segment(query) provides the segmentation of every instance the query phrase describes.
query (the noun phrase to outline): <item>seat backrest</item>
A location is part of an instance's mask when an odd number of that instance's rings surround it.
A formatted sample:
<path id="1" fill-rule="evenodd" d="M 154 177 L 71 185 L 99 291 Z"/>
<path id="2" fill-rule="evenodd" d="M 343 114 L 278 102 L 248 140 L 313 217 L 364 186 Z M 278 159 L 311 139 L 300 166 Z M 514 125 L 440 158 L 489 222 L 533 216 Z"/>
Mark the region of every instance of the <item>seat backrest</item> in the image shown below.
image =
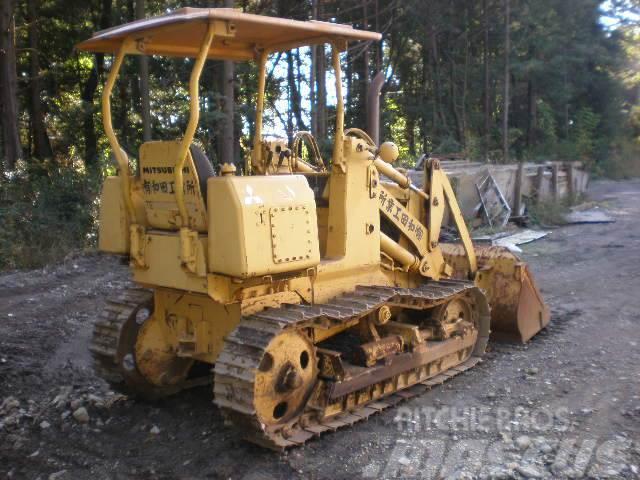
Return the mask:
<path id="1" fill-rule="evenodd" d="M 148 223 L 153 228 L 176 231 L 179 227 L 179 213 L 175 195 L 175 183 L 174 166 L 179 153 L 180 141 L 153 141 L 141 144 L 139 157 L 143 199 Z M 213 167 L 204 153 L 198 147 L 191 145 L 183 169 L 183 178 L 185 205 L 189 216 L 189 226 L 195 230 L 201 232 L 207 232 L 206 195 L 206 189 L 207 179 L 214 175 Z"/>
<path id="2" fill-rule="evenodd" d="M 201 149 L 195 145 L 191 145 L 190 151 L 199 181 L 201 194 L 205 204 L 207 203 L 207 182 L 208 178 L 215 176 L 215 173 L 212 165 L 209 159 Z"/>

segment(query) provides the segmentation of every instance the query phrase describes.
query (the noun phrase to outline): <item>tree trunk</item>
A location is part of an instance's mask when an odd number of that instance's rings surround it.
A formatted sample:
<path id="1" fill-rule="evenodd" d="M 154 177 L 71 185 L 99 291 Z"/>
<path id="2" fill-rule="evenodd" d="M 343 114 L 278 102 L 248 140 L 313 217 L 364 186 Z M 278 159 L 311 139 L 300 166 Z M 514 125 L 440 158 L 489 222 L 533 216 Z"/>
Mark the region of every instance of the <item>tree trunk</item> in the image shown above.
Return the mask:
<path id="1" fill-rule="evenodd" d="M 467 147 L 466 141 L 467 137 L 467 128 L 468 128 L 466 103 L 467 103 L 470 56 L 470 49 L 469 32 L 470 28 L 469 17 L 469 11 L 470 7 L 469 3 L 465 3 L 465 19 L 464 24 L 465 52 L 465 56 L 463 76 L 462 98 L 461 103 L 461 126 L 462 130 L 461 134 L 462 146 L 465 151 Z"/>
<path id="2" fill-rule="evenodd" d="M 3 0 L 0 4 L 0 119 L 2 130 L 4 163 L 7 170 L 11 170 L 15 167 L 16 161 L 22 158 L 22 149 L 19 132 L 17 105 L 17 87 L 16 64 L 14 36 L 15 27 L 14 16 L 15 0 Z"/>
<path id="3" fill-rule="evenodd" d="M 85 144 L 84 149 L 85 166 L 90 170 L 96 171 L 98 167 L 97 137 L 95 129 L 95 113 L 94 98 L 98 86 L 99 80 L 103 73 L 104 67 L 104 54 L 96 54 L 93 67 L 87 80 L 82 89 L 81 98 L 84 105 L 84 111 L 83 128 Z M 111 23 L 112 0 L 102 0 L 101 12 L 99 22 L 99 29 L 107 29 Z"/>
<path id="4" fill-rule="evenodd" d="M 50 158 L 53 156 L 50 141 L 46 129 L 44 118 L 44 113 L 42 107 L 41 93 L 39 49 L 39 27 L 38 23 L 39 19 L 38 14 L 39 0 L 28 0 L 27 5 L 28 11 L 29 33 L 30 61 L 30 77 L 29 81 L 30 111 L 31 123 L 34 149 L 33 154 L 35 158 L 40 159 Z"/>
<path id="5" fill-rule="evenodd" d="M 431 70 L 430 51 L 427 38 L 422 45 L 422 89 L 421 103 L 426 107 L 429 103 L 430 94 L 434 92 Z M 429 128 L 428 109 L 424 108 L 421 114 L 421 119 L 422 149 L 423 153 L 428 153 L 428 134 L 433 135 L 438 127 L 438 121 L 437 104 L 432 94 L 431 96 L 432 110 L 431 128 Z"/>
<path id="6" fill-rule="evenodd" d="M 490 103 L 490 70 L 489 53 L 490 49 L 489 42 L 489 25 L 488 4 L 488 0 L 483 0 L 483 32 L 484 36 L 483 49 L 484 77 L 484 87 L 483 91 L 484 97 L 484 148 L 485 160 L 488 160 L 490 144 L 491 114 Z"/>
<path id="7" fill-rule="evenodd" d="M 310 106 L 310 112 L 311 132 L 314 137 L 317 136 L 317 113 L 316 90 L 316 66 L 317 62 L 316 47 L 312 45 L 311 50 L 311 55 L 310 78 L 309 84 L 310 90 L 309 98 Z"/>
<path id="8" fill-rule="evenodd" d="M 318 131 L 317 127 L 318 121 L 317 109 L 316 92 L 317 62 L 317 49 L 314 44 L 311 48 L 310 85 L 310 105 L 311 127 L 311 132 L 314 137 L 318 136 Z M 317 19 L 317 0 L 312 0 L 312 19 Z"/>
<path id="9" fill-rule="evenodd" d="M 345 108 L 345 124 L 349 125 L 353 125 L 353 114 L 356 109 L 353 104 L 354 104 L 353 93 L 354 93 L 353 84 L 353 65 L 354 61 L 353 56 L 353 49 L 348 48 L 346 52 L 346 64 L 344 70 L 344 77 L 346 81 Z"/>
<path id="10" fill-rule="evenodd" d="M 383 41 L 375 42 L 376 54 L 376 72 L 382 71 L 383 45 Z M 375 0 L 374 6 L 375 8 L 375 31 L 380 33 L 379 10 L 379 4 L 378 0 Z"/>
<path id="11" fill-rule="evenodd" d="M 120 131 L 120 140 L 121 148 L 128 152 L 134 151 L 138 140 L 137 136 L 134 136 L 135 129 L 131 127 L 130 116 L 130 109 L 135 111 L 136 98 L 133 89 L 137 87 L 137 81 L 135 81 L 126 58 L 125 58 L 119 74 L 115 88 L 117 92 L 118 100 L 118 108 L 114 108 L 115 112 L 115 119 L 114 123 Z M 132 0 L 123 0 L 116 3 L 117 11 L 121 12 L 120 19 L 121 24 L 135 20 L 135 8 Z"/>
<path id="12" fill-rule="evenodd" d="M 531 148 L 535 143 L 535 135 L 537 123 L 537 102 L 533 79 L 529 77 L 527 92 L 528 99 L 527 132 L 527 136 L 526 143 L 528 148 Z"/>
<path id="13" fill-rule="evenodd" d="M 429 3 L 427 14 L 427 31 L 433 82 L 434 112 L 439 121 L 434 123 L 434 135 L 437 135 L 441 132 L 448 130 L 447 122 L 443 110 L 441 103 L 441 89 L 439 61 L 439 55 L 437 39 L 437 34 L 432 17 L 433 10 Z M 441 127 L 440 131 L 435 127 L 439 124 Z"/>
<path id="14" fill-rule="evenodd" d="M 406 117 L 405 135 L 407 140 L 408 153 L 411 158 L 414 158 L 416 153 L 415 130 L 415 119 L 413 115 Z"/>
<path id="15" fill-rule="evenodd" d="M 150 105 L 149 82 L 149 57 L 145 55 L 140 55 L 139 60 L 139 84 L 141 108 L 141 113 L 143 128 L 143 141 L 146 142 L 151 140 L 151 124 Z M 136 19 L 145 19 L 145 0 L 136 0 L 135 6 L 136 8 Z"/>
<path id="16" fill-rule="evenodd" d="M 318 45 L 317 67 L 318 65 L 317 74 L 317 100 L 318 122 L 318 136 L 322 139 L 326 139 L 327 133 L 327 128 L 326 85 L 326 59 L 324 45 Z"/>
<path id="17" fill-rule="evenodd" d="M 233 61 L 226 60 L 223 64 L 223 80 L 224 112 L 225 116 L 223 130 L 222 155 L 222 163 L 235 163 L 234 152 L 234 141 L 235 137 L 234 132 L 234 115 L 235 93 L 235 80 L 234 78 L 235 70 Z M 234 0 L 224 0 L 224 6 L 230 8 L 234 8 Z M 238 162 L 238 167 L 240 167 L 240 162 Z"/>
<path id="18" fill-rule="evenodd" d="M 130 77 L 127 71 L 127 65 L 123 65 L 120 75 L 120 81 L 117 85 L 117 91 L 119 108 L 116 115 L 116 128 L 120 128 L 120 143 L 122 148 L 126 151 L 131 152 L 130 145 L 130 133 L 131 129 L 129 123 L 129 107 L 132 102 L 130 88 Z"/>
<path id="19" fill-rule="evenodd" d="M 450 76 L 449 81 L 449 100 L 451 112 L 455 123 L 455 131 L 458 143 L 458 144 L 463 145 L 462 121 L 458 109 L 458 102 L 455 69 L 455 62 L 452 55 L 449 60 L 449 72 Z"/>
<path id="20" fill-rule="evenodd" d="M 295 97 L 294 115 L 296 119 L 297 131 L 306 131 L 307 127 L 304 122 L 303 115 L 302 116 L 303 109 L 301 95 L 301 87 L 303 76 L 301 70 L 302 65 L 299 48 L 298 50 L 297 48 L 295 54 L 293 54 L 295 61 L 295 69 L 294 90 L 293 90 Z"/>
<path id="21" fill-rule="evenodd" d="M 504 69 L 504 95 L 503 118 L 503 160 L 506 164 L 509 160 L 509 115 L 510 93 L 510 11 L 510 0 L 505 0 L 505 46 Z"/>
<path id="22" fill-rule="evenodd" d="M 563 111 L 563 126 L 564 138 L 569 140 L 569 127 L 570 123 L 569 106 L 569 99 L 568 72 L 568 62 L 565 62 L 563 74 L 563 85 L 564 89 L 565 101 Z M 565 57 L 566 59 L 566 52 Z"/>
<path id="23" fill-rule="evenodd" d="M 362 67 L 360 79 L 360 104 L 357 113 L 357 127 L 365 128 L 369 112 L 369 107 L 367 103 L 367 93 L 370 82 L 369 66 L 370 64 L 370 49 L 368 44 L 365 44 L 363 53 L 362 54 Z M 362 27 L 364 30 L 368 30 L 368 16 L 367 3 L 371 0 L 362 0 L 363 16 L 363 23 Z"/>
<path id="24" fill-rule="evenodd" d="M 222 62 L 208 62 L 207 68 L 203 69 L 202 81 L 203 87 L 203 91 L 206 91 L 206 110 L 210 115 L 207 116 L 213 119 L 213 113 L 218 111 L 219 106 L 215 94 L 221 90 L 221 83 L 220 81 L 221 75 L 220 71 L 223 67 Z M 204 145 L 206 154 L 214 164 L 218 163 L 220 158 L 221 128 L 220 122 L 216 121 L 203 122 L 203 127 L 207 133 L 208 143 Z M 208 6 L 216 7 L 211 2 Z M 249 130 L 253 131 L 252 123 Z"/>
<path id="25" fill-rule="evenodd" d="M 326 141 L 327 133 L 327 108 L 326 104 L 327 100 L 326 91 L 326 58 L 324 45 L 318 45 L 316 54 L 317 66 L 316 78 L 317 86 L 317 135 L 320 141 L 321 142 Z M 322 0 L 316 0 L 317 16 L 322 18 L 323 9 Z"/>
<path id="26" fill-rule="evenodd" d="M 84 157 L 85 165 L 88 170 L 95 171 L 97 167 L 98 156 L 97 151 L 97 136 L 95 131 L 94 116 L 94 97 L 98 84 L 97 59 L 82 90 L 81 97 L 84 104 L 84 113 L 83 128 L 85 144 L 84 145 Z"/>
<path id="27" fill-rule="evenodd" d="M 292 144 L 294 127 L 293 122 L 295 105 L 294 104 L 294 95 L 295 85 L 294 72 L 293 59 L 291 51 L 286 51 L 287 65 L 287 91 L 288 105 L 287 114 L 286 131 L 289 145 Z"/>

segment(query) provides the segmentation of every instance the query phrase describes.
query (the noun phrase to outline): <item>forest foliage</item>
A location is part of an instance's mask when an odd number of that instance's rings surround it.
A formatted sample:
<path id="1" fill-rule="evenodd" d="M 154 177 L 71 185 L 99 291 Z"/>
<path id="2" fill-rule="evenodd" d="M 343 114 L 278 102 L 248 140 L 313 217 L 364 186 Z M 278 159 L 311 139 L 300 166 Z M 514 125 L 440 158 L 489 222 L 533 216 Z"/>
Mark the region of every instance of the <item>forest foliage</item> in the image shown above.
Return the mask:
<path id="1" fill-rule="evenodd" d="M 640 174 L 638 143 L 640 135 L 640 1 L 634 0 L 277 0 L 265 1 L 247 0 L 234 2 L 243 11 L 305 20 L 314 18 L 382 32 L 382 43 L 353 43 L 341 58 L 346 106 L 346 126 L 366 127 L 366 90 L 376 72 L 384 75 L 381 103 L 381 139 L 392 139 L 400 148 L 402 160 L 409 165 L 423 153 L 462 153 L 473 160 L 509 161 L 582 160 L 596 173 L 617 177 Z M 3 0 L 0 15 L 0 63 L 1 113 L 0 146 L 0 269 L 39 265 L 93 244 L 98 194 L 102 177 L 115 171 L 101 123 L 100 94 L 112 58 L 78 52 L 74 46 L 98 30 L 185 6 L 217 7 L 229 2 L 196 0 L 187 4 L 173 0 Z M 294 131 L 312 130 L 325 148 L 331 143 L 333 107 L 329 50 L 300 49 L 271 59 L 267 92 L 267 122 L 272 131 L 291 137 Z M 187 84 L 192 60 L 151 58 L 148 63 L 149 136 L 154 139 L 180 138 L 186 124 L 188 104 Z M 114 121 L 124 149 L 134 157 L 144 136 L 144 108 L 147 97 L 138 58 L 128 59 L 112 98 Z M 215 166 L 221 163 L 226 104 L 223 61 L 208 61 L 201 82 L 201 117 L 196 137 Z M 233 159 L 241 166 L 249 144 L 255 107 L 256 70 L 253 64 L 236 64 L 233 86 Z"/>

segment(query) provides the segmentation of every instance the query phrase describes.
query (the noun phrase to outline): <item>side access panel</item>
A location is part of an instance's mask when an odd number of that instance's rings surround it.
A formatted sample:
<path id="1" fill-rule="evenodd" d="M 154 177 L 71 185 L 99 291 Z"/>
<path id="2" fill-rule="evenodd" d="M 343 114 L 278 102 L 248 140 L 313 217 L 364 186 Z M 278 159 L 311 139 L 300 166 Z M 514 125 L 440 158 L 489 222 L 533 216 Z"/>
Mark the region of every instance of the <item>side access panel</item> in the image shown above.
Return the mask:
<path id="1" fill-rule="evenodd" d="M 208 263 L 210 272 L 241 278 L 246 278 L 301 270 L 319 265 L 320 259 L 316 207 L 313 192 L 304 176 L 298 175 L 277 176 L 217 177 L 208 179 L 209 252 Z"/>

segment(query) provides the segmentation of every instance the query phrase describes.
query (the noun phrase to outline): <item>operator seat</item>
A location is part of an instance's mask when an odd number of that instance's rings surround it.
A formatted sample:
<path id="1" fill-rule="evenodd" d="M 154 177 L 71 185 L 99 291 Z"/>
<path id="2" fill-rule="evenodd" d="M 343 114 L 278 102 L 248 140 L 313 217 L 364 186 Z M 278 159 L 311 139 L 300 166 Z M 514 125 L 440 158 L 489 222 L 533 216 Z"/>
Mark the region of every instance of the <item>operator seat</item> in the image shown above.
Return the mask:
<path id="1" fill-rule="evenodd" d="M 200 190 L 206 207 L 207 199 L 207 181 L 210 177 L 214 177 L 215 173 L 212 165 L 209 159 L 203 151 L 197 146 L 192 144 L 190 147 L 190 151 L 199 181 Z"/>

